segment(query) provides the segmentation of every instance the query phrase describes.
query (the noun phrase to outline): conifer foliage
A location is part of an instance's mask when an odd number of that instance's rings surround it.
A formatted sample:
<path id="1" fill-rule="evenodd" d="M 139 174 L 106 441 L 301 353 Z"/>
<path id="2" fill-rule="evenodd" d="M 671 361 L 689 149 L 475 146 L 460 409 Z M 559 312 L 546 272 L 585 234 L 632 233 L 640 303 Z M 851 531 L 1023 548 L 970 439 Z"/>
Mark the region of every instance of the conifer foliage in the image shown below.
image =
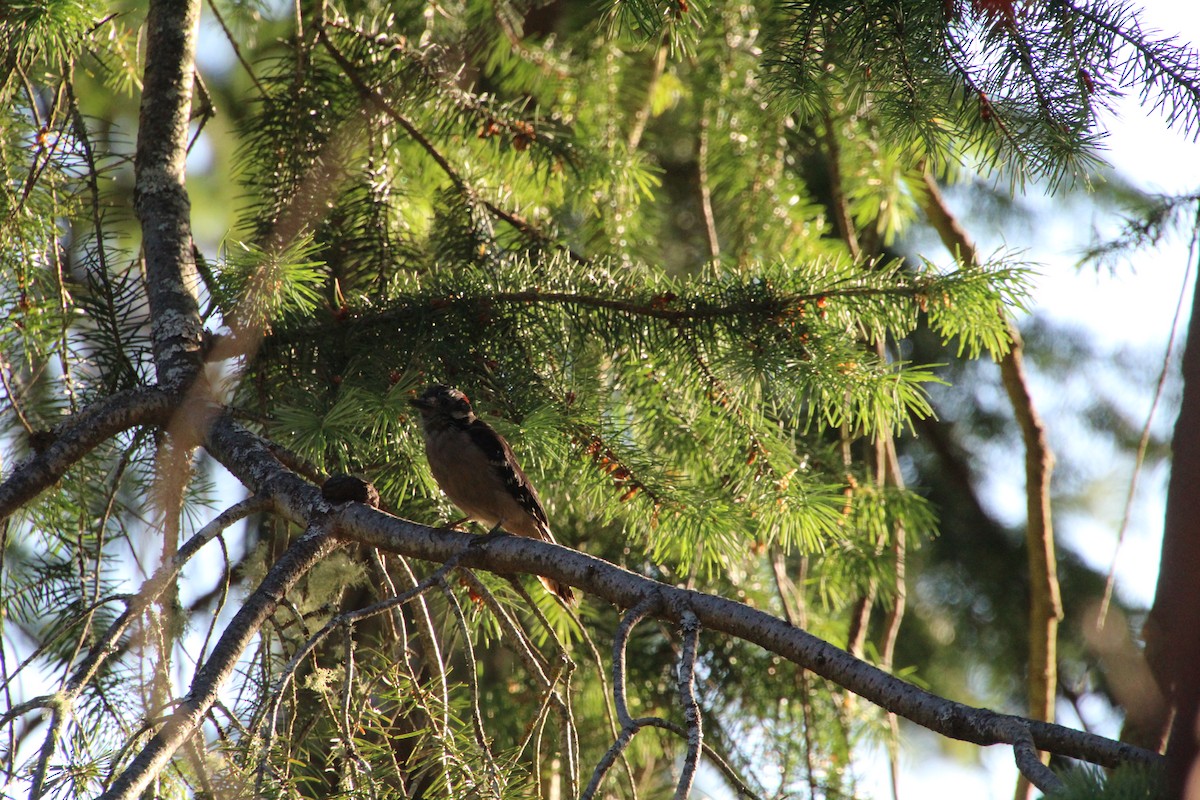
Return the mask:
<path id="1" fill-rule="evenodd" d="M 324 2 L 43 0 L 0 8 L 0 375 L 3 379 L 0 773 L 29 797 L 239 796 L 302 797 L 686 797 L 701 764 L 728 795 L 840 797 L 854 792 L 853 751 L 891 711 L 956 739 L 1012 745 L 1022 772 L 1044 789 L 1059 785 L 1038 749 L 1103 764 L 1156 763 L 1155 754 L 1046 723 L 973 709 L 890 676 L 895 632 L 903 619 L 904 552 L 937 534 L 937 509 L 902 481 L 894 442 L 934 416 L 928 393 L 940 365 L 909 361 L 911 336 L 933 334 L 956 360 L 1003 358 L 1028 291 L 1024 265 L 1007 257 L 945 269 L 890 249 L 916 221 L 930 177 L 950 178 L 964 164 L 1014 182 L 1071 183 L 1097 161 L 1097 110 L 1131 83 L 1189 132 L 1200 127 L 1195 50 L 1143 32 L 1131 8 L 1114 3 L 827 2 Z M 408 398 L 432 381 L 457 385 L 512 443 L 544 500 L 560 546 L 431 528 L 457 517 L 430 477 Z M 377 487 L 382 510 L 324 501 L 317 486 L 347 472 Z M 529 574 L 550 574 L 584 595 L 578 611 L 529 589 Z M 864 647 L 872 603 L 890 610 L 891 633 Z"/>

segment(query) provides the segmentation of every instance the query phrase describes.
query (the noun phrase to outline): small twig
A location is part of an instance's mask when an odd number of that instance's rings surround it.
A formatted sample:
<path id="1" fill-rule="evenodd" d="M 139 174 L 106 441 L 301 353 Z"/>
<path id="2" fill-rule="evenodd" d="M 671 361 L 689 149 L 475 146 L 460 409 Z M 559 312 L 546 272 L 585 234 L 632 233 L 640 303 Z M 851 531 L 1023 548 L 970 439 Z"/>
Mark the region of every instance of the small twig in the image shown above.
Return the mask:
<path id="1" fill-rule="evenodd" d="M 516 620 L 512 617 L 486 585 L 471 570 L 463 570 L 461 574 L 464 582 L 476 594 L 495 616 L 504 634 L 510 638 L 516 654 L 534 679 L 545 689 L 552 685 L 547 675 L 548 663 L 543 656 L 532 644 L 528 636 Z"/>
<path id="2" fill-rule="evenodd" d="M 232 570 L 228 548 L 222 535 L 218 535 L 217 540 L 222 556 L 223 567 L 219 587 L 217 602 L 197 656 L 197 663 L 201 663 L 207 656 L 208 648 L 215 631 L 216 624 L 225 606 L 231 584 Z"/>
<path id="3" fill-rule="evenodd" d="M 1035 787 L 1047 794 L 1060 790 L 1063 786 L 1061 779 L 1043 763 L 1027 725 L 1015 719 L 1010 719 L 1003 724 L 1012 740 L 1015 762 L 1021 774 Z"/>
<path id="4" fill-rule="evenodd" d="M 1164 391 L 1171 364 L 1182 311 L 1187 295 L 1186 288 L 1190 280 L 1200 236 L 1200 207 L 1198 207 L 1196 222 L 1190 242 L 1186 265 L 1160 371 L 1156 382 L 1152 400 L 1139 440 L 1135 455 L 1133 473 L 1131 477 L 1121 521 L 1117 534 L 1112 561 L 1106 579 L 1104 591 L 1096 621 L 1096 629 L 1100 631 L 1104 626 L 1114 590 L 1118 558 L 1128 530 L 1139 480 L 1151 436 L 1151 427 Z"/>
<path id="5" fill-rule="evenodd" d="M 499 602 L 487 586 L 468 570 L 463 570 L 464 579 L 472 590 L 480 597 L 496 617 L 502 629 L 512 642 L 516 653 L 530 674 L 546 692 L 559 720 L 562 749 L 567 759 L 568 795 L 575 796 L 578 768 L 577 737 L 574 720 L 569 703 L 558 691 L 558 679 L 569 675 L 574 666 L 568 658 L 563 661 L 564 669 L 548 676 L 546 672 L 548 665 L 543 656 L 533 645 L 528 636 L 517 621 Z"/>
<path id="6" fill-rule="evenodd" d="M 263 98 L 269 97 L 268 93 L 257 77 L 252 67 L 243 54 L 237 39 L 231 31 L 221 13 L 217 3 L 213 0 L 209 0 L 208 4 L 218 24 L 221 28 L 237 59 Z"/>
<path id="7" fill-rule="evenodd" d="M 668 30 L 664 29 L 659 45 L 655 52 L 650 75 L 643 83 L 645 90 L 645 99 L 639 106 L 634 115 L 634 121 L 627 138 L 627 148 L 632 153 L 638 149 L 651 113 L 655 92 L 664 71 L 668 52 L 669 34 Z"/>
<path id="8" fill-rule="evenodd" d="M 630 714 L 628 709 L 626 683 L 626 654 L 628 641 L 634 627 L 644 618 L 654 612 L 661 606 L 662 598 L 657 594 L 649 594 L 625 614 L 615 632 L 612 652 L 613 696 L 618 720 L 622 728 L 613 744 L 598 763 L 588 784 L 581 796 L 581 800 L 589 800 L 594 797 L 605 775 L 618 756 L 622 754 L 640 727 Z"/>
<path id="9" fill-rule="evenodd" d="M 574 672 L 576 665 L 569 655 L 568 651 L 541 609 L 518 579 L 513 576 L 507 576 L 510 584 L 538 620 L 553 642 L 562 662 L 562 669 L 557 671 L 564 682 L 565 690 L 561 696 L 566 709 L 564 719 L 571 720 L 571 724 L 562 726 L 560 733 L 563 751 L 568 755 L 567 769 L 570 781 L 564 794 L 575 797 L 579 776 L 578 750 L 579 746 L 577 731 L 573 721 L 574 717 L 571 704 L 570 679 Z M 561 607 L 570 609 L 570 605 L 562 602 Z"/>
<path id="10" fill-rule="evenodd" d="M 340 706 L 339 723 L 341 738 L 341 744 L 346 762 L 343 774 L 353 768 L 365 770 L 370 768 L 359 753 L 355 744 L 354 725 L 351 719 L 351 700 L 354 688 L 356 664 L 354 656 L 355 648 L 354 627 L 351 623 L 346 629 L 344 640 L 344 659 L 342 700 Z M 351 773 L 349 785 L 345 785 L 344 776 L 342 789 L 350 794 L 358 787 L 355 778 Z"/>
<path id="11" fill-rule="evenodd" d="M 11 365 L 6 358 L 0 355 L 0 383 L 3 387 L 7 398 L 19 421 L 27 434 L 32 435 L 36 431 L 26 417 L 21 407 L 22 398 L 18 397 L 8 380 L 8 371 L 11 370 Z"/>
<path id="12" fill-rule="evenodd" d="M 470 698 L 472 725 L 477 745 L 483 757 L 488 779 L 495 798 L 502 798 L 502 790 L 497 773 L 495 758 L 487 738 L 480 706 L 480 694 L 477 673 L 477 666 L 469 627 L 458 599 L 450 588 L 443 575 L 437 583 L 459 627 L 463 642 L 462 653 Z"/>
<path id="13" fill-rule="evenodd" d="M 718 261 L 721 252 L 712 201 L 711 185 L 708 166 L 709 148 L 709 101 L 703 103 L 699 125 L 699 137 L 697 161 L 697 168 L 702 214 L 704 220 L 710 258 L 714 261 Z"/>

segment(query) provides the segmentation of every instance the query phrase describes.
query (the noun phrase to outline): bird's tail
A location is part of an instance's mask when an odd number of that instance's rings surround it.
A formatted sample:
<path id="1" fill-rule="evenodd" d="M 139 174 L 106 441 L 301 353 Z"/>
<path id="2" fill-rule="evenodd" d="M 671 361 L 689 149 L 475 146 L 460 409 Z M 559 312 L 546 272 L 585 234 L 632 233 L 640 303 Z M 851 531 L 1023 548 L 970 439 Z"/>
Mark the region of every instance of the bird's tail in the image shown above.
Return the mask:
<path id="1" fill-rule="evenodd" d="M 570 586 L 561 583 L 553 579 L 543 576 L 538 576 L 540 581 L 547 590 L 558 597 L 567 604 L 573 604 L 575 601 L 575 595 Z"/>

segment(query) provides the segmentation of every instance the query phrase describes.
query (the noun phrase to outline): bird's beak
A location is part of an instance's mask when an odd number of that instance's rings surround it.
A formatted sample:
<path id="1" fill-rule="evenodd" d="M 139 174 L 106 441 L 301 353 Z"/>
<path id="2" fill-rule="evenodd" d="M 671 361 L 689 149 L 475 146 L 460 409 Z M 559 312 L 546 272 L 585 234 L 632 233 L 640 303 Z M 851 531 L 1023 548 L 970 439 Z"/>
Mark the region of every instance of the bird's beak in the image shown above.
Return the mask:
<path id="1" fill-rule="evenodd" d="M 413 398 L 408 400 L 409 404 L 419 409 L 428 409 L 432 408 L 432 403 L 429 401 L 422 398 Z"/>

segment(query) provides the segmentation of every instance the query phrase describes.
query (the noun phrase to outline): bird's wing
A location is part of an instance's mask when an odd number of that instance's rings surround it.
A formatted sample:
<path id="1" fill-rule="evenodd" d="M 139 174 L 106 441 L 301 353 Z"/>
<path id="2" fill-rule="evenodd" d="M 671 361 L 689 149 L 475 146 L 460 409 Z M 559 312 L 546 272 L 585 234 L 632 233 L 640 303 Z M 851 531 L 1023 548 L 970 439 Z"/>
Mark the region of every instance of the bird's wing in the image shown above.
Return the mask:
<path id="1" fill-rule="evenodd" d="M 492 468 L 522 508 L 535 520 L 544 538 L 553 542 L 546 513 L 534 488 L 520 467 L 512 450 L 506 440 L 486 423 L 476 418 L 466 429 L 477 447 L 485 453 Z"/>

